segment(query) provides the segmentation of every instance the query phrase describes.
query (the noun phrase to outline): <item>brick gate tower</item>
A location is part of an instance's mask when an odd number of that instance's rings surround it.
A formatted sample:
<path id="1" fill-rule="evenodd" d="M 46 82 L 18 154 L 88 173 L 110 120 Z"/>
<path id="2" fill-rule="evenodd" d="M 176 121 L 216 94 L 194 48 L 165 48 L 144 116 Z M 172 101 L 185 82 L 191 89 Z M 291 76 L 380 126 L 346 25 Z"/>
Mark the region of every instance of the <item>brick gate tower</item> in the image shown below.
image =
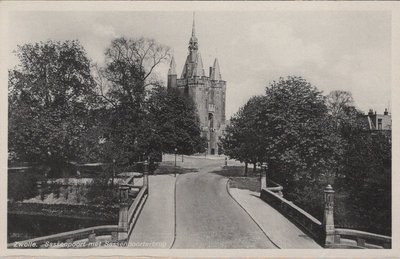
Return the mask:
<path id="1" fill-rule="evenodd" d="M 206 76 L 203 66 L 202 59 L 200 54 L 198 40 L 195 33 L 195 21 L 193 17 L 192 35 L 190 39 L 188 48 L 189 52 L 182 70 L 181 78 L 177 78 L 176 67 L 174 58 L 172 57 L 168 74 L 168 88 L 178 88 L 194 101 L 196 105 L 203 136 L 206 136 L 208 141 L 208 154 L 218 154 L 218 141 L 225 128 L 225 108 L 226 86 L 226 81 L 222 80 L 218 60 L 216 58 L 212 67 L 209 67 L 209 72 Z"/>

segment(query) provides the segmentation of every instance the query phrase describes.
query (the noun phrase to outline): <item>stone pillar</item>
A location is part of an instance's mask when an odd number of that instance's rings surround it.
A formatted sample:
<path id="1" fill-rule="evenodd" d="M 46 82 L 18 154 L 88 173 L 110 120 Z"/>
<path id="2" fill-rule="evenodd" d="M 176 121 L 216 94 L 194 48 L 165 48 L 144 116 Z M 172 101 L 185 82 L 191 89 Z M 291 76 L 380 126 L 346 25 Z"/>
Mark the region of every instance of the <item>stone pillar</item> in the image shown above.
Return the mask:
<path id="1" fill-rule="evenodd" d="M 335 238 L 334 214 L 334 191 L 330 184 L 325 188 L 324 192 L 325 196 L 325 205 L 324 214 L 323 225 L 325 236 L 325 247 L 328 247 L 334 244 Z"/>
<path id="2" fill-rule="evenodd" d="M 130 187 L 126 185 L 121 185 L 119 188 L 120 210 L 119 208 L 119 219 L 118 226 L 120 230 L 118 234 L 118 238 L 119 240 L 123 240 L 127 239 L 128 235 L 129 226 L 128 222 L 129 196 L 129 191 Z"/>
<path id="3" fill-rule="evenodd" d="M 267 180 L 266 176 L 268 167 L 267 165 L 268 164 L 264 162 L 262 165 L 262 169 L 260 173 L 261 177 L 260 178 L 261 186 L 261 190 L 265 188 L 267 188 Z"/>
<path id="4" fill-rule="evenodd" d="M 37 180 L 37 189 L 41 200 L 43 201 L 44 199 L 44 193 L 43 186 L 43 182 L 39 180 L 38 182 Z"/>

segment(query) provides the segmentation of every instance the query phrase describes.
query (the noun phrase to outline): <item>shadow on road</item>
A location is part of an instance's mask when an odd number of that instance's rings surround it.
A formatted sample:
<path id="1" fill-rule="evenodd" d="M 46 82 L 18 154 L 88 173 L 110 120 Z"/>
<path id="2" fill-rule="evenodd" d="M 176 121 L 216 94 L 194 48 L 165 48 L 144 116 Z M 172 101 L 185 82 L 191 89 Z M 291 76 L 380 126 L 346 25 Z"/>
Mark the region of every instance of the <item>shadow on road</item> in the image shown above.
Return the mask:
<path id="1" fill-rule="evenodd" d="M 198 170 L 194 168 L 183 168 L 179 166 L 175 166 L 173 162 L 162 162 L 155 172 L 153 173 L 156 175 L 176 174 L 182 174 L 194 172 L 197 172 Z"/>

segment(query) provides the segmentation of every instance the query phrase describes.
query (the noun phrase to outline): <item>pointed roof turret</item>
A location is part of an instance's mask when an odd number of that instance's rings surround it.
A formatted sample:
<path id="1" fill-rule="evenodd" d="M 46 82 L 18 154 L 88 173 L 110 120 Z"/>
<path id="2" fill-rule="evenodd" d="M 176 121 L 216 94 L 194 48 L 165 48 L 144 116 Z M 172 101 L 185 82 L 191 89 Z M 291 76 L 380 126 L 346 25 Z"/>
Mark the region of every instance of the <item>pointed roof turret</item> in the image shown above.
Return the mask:
<path id="1" fill-rule="evenodd" d="M 219 65 L 218 60 L 216 57 L 215 59 L 212 71 L 211 78 L 213 80 L 222 80 L 221 73 L 220 74 L 220 69 Z"/>
<path id="2" fill-rule="evenodd" d="M 192 37 L 195 37 L 195 12 L 193 12 L 193 16 L 192 31 Z"/>
<path id="3" fill-rule="evenodd" d="M 176 70 L 176 66 L 174 58 L 174 56 L 172 56 L 169 69 L 168 71 L 168 75 L 177 75 Z"/>
<path id="4" fill-rule="evenodd" d="M 193 76 L 197 76 L 201 77 L 205 75 L 203 67 L 203 64 L 200 52 L 199 52 L 197 56 L 197 58 L 194 68 L 193 72 Z"/>
<path id="5" fill-rule="evenodd" d="M 191 59 L 191 55 L 188 55 L 181 75 L 181 78 L 190 78 L 196 76 L 201 77 L 205 75 L 204 71 L 203 64 L 200 52 L 196 52 L 195 57 L 194 55 L 194 60 L 192 63 Z"/>
<path id="6" fill-rule="evenodd" d="M 189 47 L 188 47 L 190 51 L 197 50 L 198 50 L 198 40 L 195 34 L 195 13 L 193 13 L 193 20 L 192 29 L 192 33 L 189 43 Z"/>

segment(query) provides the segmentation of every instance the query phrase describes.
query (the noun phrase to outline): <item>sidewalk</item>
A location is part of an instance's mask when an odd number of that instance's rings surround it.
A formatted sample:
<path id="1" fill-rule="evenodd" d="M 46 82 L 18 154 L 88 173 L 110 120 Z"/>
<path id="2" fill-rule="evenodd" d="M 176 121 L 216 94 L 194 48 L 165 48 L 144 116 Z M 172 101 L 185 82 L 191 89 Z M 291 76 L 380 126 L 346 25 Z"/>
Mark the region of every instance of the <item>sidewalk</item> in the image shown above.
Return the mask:
<path id="1" fill-rule="evenodd" d="M 230 188 L 229 191 L 232 196 L 247 212 L 255 221 L 271 240 L 282 249 L 298 249 L 302 248 L 307 249 L 312 249 L 321 248 L 313 239 L 309 237 L 302 231 L 276 210 L 259 198 L 259 193 L 241 189 L 234 188 Z"/>
<path id="2" fill-rule="evenodd" d="M 175 233 L 175 208 L 174 204 L 175 194 L 175 182 L 176 178 L 172 175 L 149 175 L 149 195 L 141 213 L 129 239 L 129 248 L 139 249 L 140 248 L 153 249 L 157 248 L 166 249 L 170 248 L 173 242 Z"/>

